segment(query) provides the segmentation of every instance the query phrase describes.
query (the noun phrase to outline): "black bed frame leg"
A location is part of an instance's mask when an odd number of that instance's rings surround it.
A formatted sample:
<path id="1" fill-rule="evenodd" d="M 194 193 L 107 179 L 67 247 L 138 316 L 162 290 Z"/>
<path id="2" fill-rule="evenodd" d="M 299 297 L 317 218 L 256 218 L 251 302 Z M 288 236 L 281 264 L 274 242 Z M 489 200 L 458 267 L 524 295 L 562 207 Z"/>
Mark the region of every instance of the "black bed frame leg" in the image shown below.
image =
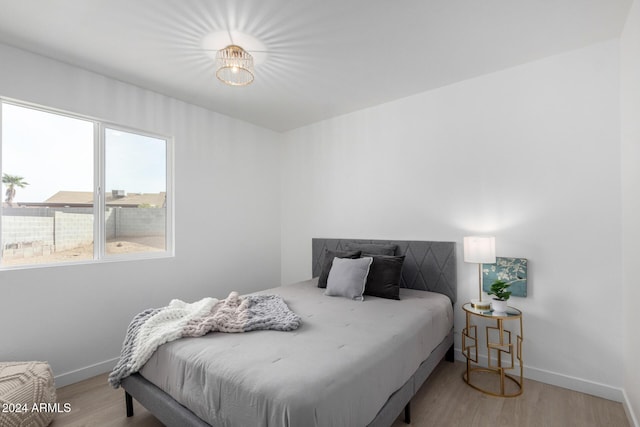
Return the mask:
<path id="1" fill-rule="evenodd" d="M 410 402 L 408 402 L 404 409 L 404 421 L 406 424 L 410 424 L 411 422 L 411 413 Z"/>
<path id="2" fill-rule="evenodd" d="M 133 400 L 131 395 L 127 392 L 125 392 L 126 415 L 127 417 L 131 417 L 134 415 L 133 404 Z"/>
<path id="3" fill-rule="evenodd" d="M 452 345 L 447 351 L 445 356 L 445 360 L 452 363 L 455 361 L 454 346 Z"/>

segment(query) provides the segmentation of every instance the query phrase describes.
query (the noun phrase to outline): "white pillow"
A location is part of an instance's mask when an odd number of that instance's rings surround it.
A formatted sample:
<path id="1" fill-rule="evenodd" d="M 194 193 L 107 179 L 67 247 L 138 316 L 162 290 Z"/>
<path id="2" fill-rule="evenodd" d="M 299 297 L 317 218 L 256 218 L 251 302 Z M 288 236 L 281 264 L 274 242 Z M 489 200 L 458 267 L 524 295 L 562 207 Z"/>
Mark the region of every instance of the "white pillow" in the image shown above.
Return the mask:
<path id="1" fill-rule="evenodd" d="M 354 259 L 340 258 L 335 257 L 333 261 L 331 269 L 328 276 L 325 295 L 332 296 L 341 296 L 356 300 L 364 301 L 363 295 L 370 267 L 373 261 L 373 257 L 366 257 Z"/>

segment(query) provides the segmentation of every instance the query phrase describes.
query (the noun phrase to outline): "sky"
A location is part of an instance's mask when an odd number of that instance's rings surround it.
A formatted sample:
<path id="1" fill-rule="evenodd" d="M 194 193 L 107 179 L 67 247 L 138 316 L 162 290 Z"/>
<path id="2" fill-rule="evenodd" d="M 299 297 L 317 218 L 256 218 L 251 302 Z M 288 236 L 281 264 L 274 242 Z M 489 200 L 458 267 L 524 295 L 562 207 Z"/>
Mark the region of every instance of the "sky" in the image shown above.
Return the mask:
<path id="1" fill-rule="evenodd" d="M 4 103 L 2 107 L 2 174 L 22 176 L 29 185 L 24 188 L 17 188 L 14 202 L 42 202 L 60 191 L 93 191 L 94 169 L 94 122 L 40 111 Z M 166 144 L 165 140 L 107 128 L 105 132 L 105 182 L 106 193 L 116 189 L 131 193 L 157 193 L 166 190 Z M 6 187 L 3 183 L 2 196 L 4 201 Z"/>

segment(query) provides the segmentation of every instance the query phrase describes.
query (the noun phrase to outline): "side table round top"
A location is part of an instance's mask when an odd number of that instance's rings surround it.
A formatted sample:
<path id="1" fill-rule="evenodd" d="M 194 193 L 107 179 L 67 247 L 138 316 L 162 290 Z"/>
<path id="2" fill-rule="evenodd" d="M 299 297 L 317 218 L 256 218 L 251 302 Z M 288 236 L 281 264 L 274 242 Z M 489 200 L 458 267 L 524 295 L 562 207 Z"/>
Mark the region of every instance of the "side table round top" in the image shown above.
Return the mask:
<path id="1" fill-rule="evenodd" d="M 462 307 L 464 311 L 468 312 L 472 314 L 488 318 L 497 319 L 505 319 L 518 318 L 522 316 L 522 312 L 516 308 L 509 306 L 506 312 L 496 312 L 492 310 L 479 310 L 472 307 L 470 303 L 465 303 Z"/>

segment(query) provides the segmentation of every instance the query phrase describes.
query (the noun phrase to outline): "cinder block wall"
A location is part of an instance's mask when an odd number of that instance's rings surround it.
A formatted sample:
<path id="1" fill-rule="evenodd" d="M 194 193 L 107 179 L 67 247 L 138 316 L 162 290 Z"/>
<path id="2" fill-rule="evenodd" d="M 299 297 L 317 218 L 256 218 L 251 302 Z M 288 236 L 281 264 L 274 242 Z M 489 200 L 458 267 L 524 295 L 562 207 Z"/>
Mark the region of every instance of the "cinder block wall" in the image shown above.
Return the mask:
<path id="1" fill-rule="evenodd" d="M 57 251 L 62 251 L 93 243 L 93 234 L 94 220 L 92 208 L 8 208 L 3 211 L 2 221 L 3 237 L 2 244 L 5 252 L 12 246 L 36 243 L 40 246 L 48 246 Z M 105 212 L 106 234 L 107 240 L 118 238 L 152 236 L 163 236 L 166 229 L 166 210 L 162 208 L 110 208 Z"/>
<path id="2" fill-rule="evenodd" d="M 92 214 L 69 213 L 61 212 L 55 212 L 54 225 L 55 251 L 61 251 L 91 244 L 93 241 L 93 236 L 94 218 Z"/>

